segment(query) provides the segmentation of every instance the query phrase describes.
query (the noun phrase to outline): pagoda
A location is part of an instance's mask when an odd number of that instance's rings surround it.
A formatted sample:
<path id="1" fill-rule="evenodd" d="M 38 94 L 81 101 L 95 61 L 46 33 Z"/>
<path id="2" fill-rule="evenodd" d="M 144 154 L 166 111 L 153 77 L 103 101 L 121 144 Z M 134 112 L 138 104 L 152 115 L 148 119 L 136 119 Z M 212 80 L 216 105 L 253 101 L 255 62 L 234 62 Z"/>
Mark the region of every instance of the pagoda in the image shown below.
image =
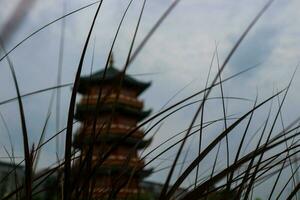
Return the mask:
<path id="1" fill-rule="evenodd" d="M 92 191 L 93 199 L 105 199 L 114 192 L 116 193 L 115 199 L 137 199 L 141 192 L 139 184 L 142 179 L 150 174 L 151 170 L 144 170 L 144 161 L 140 159 L 138 152 L 150 144 L 151 140 L 144 140 L 144 131 L 140 130 L 133 131 L 139 122 L 144 119 L 150 114 L 150 110 L 146 111 L 143 108 L 143 101 L 138 99 L 139 95 L 149 87 L 151 83 L 140 81 L 126 74 L 122 77 L 121 72 L 114 67 L 113 59 L 112 58 L 105 73 L 103 69 L 88 76 L 81 77 L 78 91 L 82 96 L 81 100 L 77 105 L 75 118 L 81 122 L 81 126 L 75 136 L 73 146 L 80 151 L 83 159 L 88 153 L 89 149 L 93 146 L 91 162 L 91 166 L 95 168 L 95 172 L 92 177 L 94 183 Z M 97 165 L 104 153 L 114 144 L 118 144 L 105 160 L 104 162 Z M 123 138 L 129 133 L 131 133 L 129 137 Z M 117 192 L 113 191 L 118 187 Z M 83 171 L 82 176 L 85 176 Z"/>

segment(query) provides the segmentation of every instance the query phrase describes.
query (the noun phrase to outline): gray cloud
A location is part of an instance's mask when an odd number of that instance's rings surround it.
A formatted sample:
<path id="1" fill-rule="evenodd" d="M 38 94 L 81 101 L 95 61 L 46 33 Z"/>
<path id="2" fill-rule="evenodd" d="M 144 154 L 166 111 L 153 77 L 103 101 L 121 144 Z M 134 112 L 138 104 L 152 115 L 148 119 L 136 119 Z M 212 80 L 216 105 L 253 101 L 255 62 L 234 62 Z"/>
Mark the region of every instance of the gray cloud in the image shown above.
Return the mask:
<path id="1" fill-rule="evenodd" d="M 230 67 L 237 71 L 242 70 L 244 66 L 248 66 L 253 65 L 267 61 L 271 57 L 274 50 L 279 44 L 278 36 L 279 36 L 281 28 L 277 26 L 273 25 L 263 24 L 258 27 L 254 28 L 251 33 L 247 36 L 237 51 L 232 58 L 230 62 Z M 236 36 L 233 40 L 231 37 L 232 46 L 236 40 Z"/>

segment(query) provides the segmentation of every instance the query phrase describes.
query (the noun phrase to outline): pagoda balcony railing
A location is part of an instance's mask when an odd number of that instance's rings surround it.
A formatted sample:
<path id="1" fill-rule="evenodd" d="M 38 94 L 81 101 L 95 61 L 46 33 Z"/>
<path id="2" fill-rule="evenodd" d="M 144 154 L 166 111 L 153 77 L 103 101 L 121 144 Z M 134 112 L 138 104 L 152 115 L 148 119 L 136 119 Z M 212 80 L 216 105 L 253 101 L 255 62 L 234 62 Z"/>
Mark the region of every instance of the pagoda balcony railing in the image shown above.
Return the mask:
<path id="1" fill-rule="evenodd" d="M 108 130 L 108 125 L 104 125 L 98 124 L 96 126 L 96 134 L 100 132 L 100 134 L 103 133 L 108 132 L 114 134 L 118 134 L 123 135 L 127 133 L 128 133 L 136 127 L 134 127 L 122 124 L 111 124 L 110 128 Z M 90 134 L 93 132 L 93 126 L 90 126 L 86 127 L 82 127 L 80 128 L 80 132 L 84 132 Z M 141 138 L 143 138 L 144 135 L 143 132 L 144 131 L 138 130 L 131 134 L 132 137 Z"/>
<path id="2" fill-rule="evenodd" d="M 143 108 L 143 102 L 138 100 L 138 99 L 128 96 L 121 94 L 120 94 L 118 98 L 118 103 L 122 103 L 139 109 Z M 98 96 L 99 95 L 92 95 L 90 96 L 84 96 L 81 101 L 81 104 L 97 104 Z M 105 103 L 113 103 L 116 101 L 117 95 L 115 94 L 112 94 L 108 95 L 101 95 L 101 100 L 105 99 L 104 100 Z"/>
<path id="3" fill-rule="evenodd" d="M 138 194 L 138 189 L 126 188 L 121 188 L 119 192 L 118 193 L 118 197 L 128 197 L 128 194 Z M 103 198 L 103 195 L 107 193 L 111 192 L 111 188 L 105 187 L 107 188 L 102 187 L 100 188 L 95 188 L 93 192 L 95 194 L 93 195 L 98 195 Z"/>
<path id="4" fill-rule="evenodd" d="M 127 156 L 119 155 L 110 155 L 103 163 L 103 165 L 123 165 L 126 161 L 127 163 Z M 144 161 L 139 159 L 135 157 L 131 157 L 129 162 L 128 165 L 128 166 L 133 167 L 137 167 L 137 169 L 143 168 L 144 164 Z M 99 162 L 99 157 L 95 156 L 93 156 L 93 160 L 96 164 L 98 160 Z"/>

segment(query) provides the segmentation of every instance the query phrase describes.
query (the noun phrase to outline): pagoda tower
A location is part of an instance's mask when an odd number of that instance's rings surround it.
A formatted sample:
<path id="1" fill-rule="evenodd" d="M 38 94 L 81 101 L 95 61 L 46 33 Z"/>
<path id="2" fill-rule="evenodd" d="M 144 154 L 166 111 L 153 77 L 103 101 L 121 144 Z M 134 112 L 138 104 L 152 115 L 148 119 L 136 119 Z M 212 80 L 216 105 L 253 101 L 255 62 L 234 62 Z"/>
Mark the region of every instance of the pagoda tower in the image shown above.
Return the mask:
<path id="1" fill-rule="evenodd" d="M 138 151 L 150 144 L 151 140 L 145 140 L 143 130 L 137 130 L 124 140 L 124 136 L 137 127 L 137 124 L 151 113 L 143 109 L 143 102 L 138 99 L 139 95 L 150 86 L 150 82 L 141 82 L 128 75 L 124 75 L 121 79 L 121 72 L 114 67 L 113 59 L 112 58 L 103 79 L 104 70 L 99 71 L 89 76 L 81 77 L 78 91 L 82 96 L 81 100 L 77 105 L 75 118 L 81 122 L 81 126 L 75 136 L 74 141 L 74 147 L 80 150 L 83 159 L 88 155 L 88 151 L 92 148 L 91 168 L 95 167 L 95 172 L 92 177 L 94 182 L 92 195 L 94 199 L 105 199 L 114 192 L 116 193 L 115 199 L 138 198 L 141 192 L 139 185 L 140 181 L 146 176 L 150 175 L 151 171 L 143 169 L 144 163 L 139 156 Z M 101 157 L 113 144 L 119 144 L 103 163 L 98 164 Z M 122 84 L 119 83 L 122 78 Z M 113 191 L 118 188 L 117 192 Z M 82 176 L 85 176 L 83 171 Z"/>

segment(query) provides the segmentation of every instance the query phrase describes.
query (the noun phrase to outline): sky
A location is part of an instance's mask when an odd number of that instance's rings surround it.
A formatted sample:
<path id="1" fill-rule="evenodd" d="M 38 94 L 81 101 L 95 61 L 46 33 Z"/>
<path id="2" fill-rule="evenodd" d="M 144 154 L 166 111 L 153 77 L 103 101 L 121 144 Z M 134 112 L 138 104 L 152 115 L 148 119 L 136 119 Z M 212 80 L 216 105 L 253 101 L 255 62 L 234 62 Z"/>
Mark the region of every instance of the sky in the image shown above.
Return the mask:
<path id="1" fill-rule="evenodd" d="M 128 69 L 128 73 L 143 81 L 152 81 L 152 86 L 140 96 L 145 102 L 146 109 L 152 109 L 155 115 L 166 103 L 170 105 L 204 88 L 209 70 L 210 63 L 217 46 L 219 62 L 222 63 L 239 37 L 265 3 L 265 0 L 182 0 L 156 31 Z M 276 0 L 249 33 L 230 60 L 222 74 L 223 79 L 252 66 L 258 65 L 258 67 L 224 84 L 224 95 L 230 97 L 240 97 L 248 100 L 226 100 L 226 111 L 228 115 L 240 116 L 252 107 L 256 96 L 261 101 L 287 85 L 299 62 L 300 39 L 299 16 L 298 10 L 300 2 L 295 0 Z M 62 25 L 60 21 L 43 30 L 24 43 L 11 53 L 10 57 L 14 65 L 22 94 L 56 85 L 59 45 Z M 102 69 L 117 26 L 128 3 L 128 0 L 104 0 L 85 58 L 82 75 L 89 74 L 92 62 L 93 46 L 95 46 L 93 71 Z M 96 9 L 94 5 L 66 18 L 62 79 L 62 83 L 72 83 L 74 78 L 84 43 Z M 63 1 L 53 0 L 47 1 L 37 0 L 24 17 L 20 25 L 4 44 L 8 51 L 26 36 L 64 13 L 64 8 L 68 12 L 93 2 L 83 0 L 73 1 L 67 0 Z M 46 116 L 52 92 L 48 92 L 24 98 L 24 104 L 30 142 L 37 144 Z M 114 49 L 115 64 L 120 70 L 125 62 L 142 2 L 137 0 L 132 3 L 118 37 Z M 175 134 L 188 128 L 198 104 L 195 104 L 177 113 L 166 119 L 146 152 Z M 147 0 L 134 48 L 135 49 L 172 1 Z M 12 136 L 15 155 L 22 156 L 22 141 L 17 102 L 0 105 L 0 111 L 4 117 Z M 287 124 L 299 116 L 299 73 L 297 71 L 283 109 L 283 123 Z M 4 59 L 0 64 L 0 102 L 16 96 L 11 74 L 7 63 Z M 56 162 L 55 143 L 51 142 L 43 149 L 38 167 L 40 170 Z M 0 31 L 3 27 L 19 0 L 0 0 Z M 208 101 L 205 111 L 205 121 L 222 117 L 222 104 L 220 100 Z M 62 88 L 61 109 L 61 128 L 65 128 L 71 87 Z M 4 147 L 9 148 L 7 134 L 3 122 L 0 125 L 0 156 L 7 156 Z M 268 107 L 255 114 L 249 138 L 266 118 Z M 208 143 L 224 128 L 222 123 L 206 130 L 204 134 L 204 144 Z M 192 137 L 184 149 L 189 152 L 187 160 L 193 159 L 198 151 L 197 137 Z M 45 138 L 51 137 L 56 131 L 54 105 Z M 150 166 L 156 168 L 170 165 L 170 160 L 176 151 L 174 148 L 160 159 L 168 160 L 161 164 L 157 161 Z M 239 140 L 239 128 L 231 136 L 231 152 L 236 152 L 235 142 Z M 151 180 L 163 182 L 166 170 L 150 176 Z M 216 155 L 212 153 L 203 163 L 203 171 L 212 164 L 208 161 Z M 217 73 L 217 62 L 214 58 L 211 77 Z M 220 91 L 218 87 L 211 93 L 211 97 L 220 97 Z M 265 197 L 263 190 L 257 189 L 257 196 Z M 219 165 L 225 164 L 225 160 L 220 159 Z M 169 101 L 178 91 L 180 91 L 173 99 Z M 226 147 L 222 143 L 221 150 Z"/>

